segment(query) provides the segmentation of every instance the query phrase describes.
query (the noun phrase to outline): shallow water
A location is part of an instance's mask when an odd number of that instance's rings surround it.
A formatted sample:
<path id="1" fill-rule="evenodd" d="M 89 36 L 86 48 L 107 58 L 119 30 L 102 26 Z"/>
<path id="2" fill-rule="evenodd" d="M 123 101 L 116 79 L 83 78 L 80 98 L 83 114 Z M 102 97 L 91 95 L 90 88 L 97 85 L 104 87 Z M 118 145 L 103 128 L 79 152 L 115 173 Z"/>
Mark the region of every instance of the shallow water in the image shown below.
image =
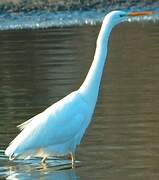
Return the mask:
<path id="1" fill-rule="evenodd" d="M 56 28 L 37 30 L 1 31 L 0 34 L 0 100 L 0 150 L 0 177 L 11 179 L 91 179 L 124 179 L 128 180 L 133 179 L 158 179 L 159 157 L 159 120 L 159 85 L 158 81 L 159 73 L 159 55 L 158 51 L 159 39 L 159 24 L 151 22 L 133 22 L 121 24 L 113 30 L 110 40 L 108 58 L 101 85 L 99 98 L 94 116 L 92 122 L 83 139 L 81 144 L 77 150 L 76 158 L 81 162 L 78 168 L 72 170 L 70 166 L 65 166 L 55 169 L 53 159 L 45 166 L 41 167 L 37 162 L 32 161 L 9 162 L 5 156 L 3 151 L 18 132 L 16 126 L 43 110 L 47 107 L 72 91 L 78 88 L 83 80 L 89 68 L 92 61 L 95 47 L 95 43 L 100 26 L 89 26 Z"/>

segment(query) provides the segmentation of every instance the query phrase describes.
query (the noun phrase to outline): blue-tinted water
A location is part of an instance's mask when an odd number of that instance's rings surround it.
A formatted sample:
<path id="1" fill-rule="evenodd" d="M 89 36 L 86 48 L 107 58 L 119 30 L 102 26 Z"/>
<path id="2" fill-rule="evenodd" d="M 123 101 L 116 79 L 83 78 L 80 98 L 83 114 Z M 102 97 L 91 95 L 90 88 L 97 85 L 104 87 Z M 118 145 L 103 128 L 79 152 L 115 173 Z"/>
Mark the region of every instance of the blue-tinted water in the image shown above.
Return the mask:
<path id="1" fill-rule="evenodd" d="M 74 11 L 70 12 L 70 11 L 63 12 L 59 12 L 39 11 L 21 12 L 10 13 L 6 12 L 0 14 L 0 30 L 15 29 L 28 29 L 26 28 L 35 29 L 44 28 L 57 27 L 87 25 L 95 25 L 101 23 L 104 17 L 111 9 L 106 9 L 108 10 L 100 11 L 95 10 L 83 11 Z M 137 18 L 133 18 L 130 20 L 137 21 L 158 21 L 159 19 L 159 14 L 155 14 L 149 17 L 148 16 Z M 132 8 L 128 10 L 124 9 L 126 11 L 138 11 L 151 10 L 158 13 L 159 11 L 159 6 L 156 6 L 152 8 L 140 8 L 138 9 Z M 113 9 L 117 9 L 119 8 L 115 8 Z"/>

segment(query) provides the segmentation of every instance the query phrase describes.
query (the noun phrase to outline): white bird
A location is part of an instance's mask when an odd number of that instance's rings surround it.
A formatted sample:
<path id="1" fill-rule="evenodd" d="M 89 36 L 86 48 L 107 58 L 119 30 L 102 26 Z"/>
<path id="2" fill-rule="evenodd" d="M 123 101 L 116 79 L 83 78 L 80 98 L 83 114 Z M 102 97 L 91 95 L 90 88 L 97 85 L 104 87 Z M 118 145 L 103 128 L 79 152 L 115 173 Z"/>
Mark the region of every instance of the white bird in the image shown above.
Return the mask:
<path id="1" fill-rule="evenodd" d="M 112 29 L 115 25 L 128 19 L 128 17 L 133 16 L 148 15 L 153 13 L 149 12 L 132 12 L 128 13 L 123 11 L 113 11 L 105 16 L 97 41 L 97 45 L 95 53 L 93 62 L 87 75 L 83 83 L 78 90 L 71 93 L 62 99 L 52 105 L 41 113 L 37 115 L 17 127 L 21 130 L 19 135 L 12 141 L 5 151 L 5 153 L 9 158 L 11 160 L 18 158 L 24 159 L 28 157 L 36 156 L 41 157 L 43 162 L 50 156 L 63 156 L 70 155 L 73 165 L 75 161 L 75 154 L 76 146 L 80 144 L 82 138 L 91 120 L 95 107 L 98 96 L 101 78 L 106 59 L 108 42 L 110 34 Z"/>

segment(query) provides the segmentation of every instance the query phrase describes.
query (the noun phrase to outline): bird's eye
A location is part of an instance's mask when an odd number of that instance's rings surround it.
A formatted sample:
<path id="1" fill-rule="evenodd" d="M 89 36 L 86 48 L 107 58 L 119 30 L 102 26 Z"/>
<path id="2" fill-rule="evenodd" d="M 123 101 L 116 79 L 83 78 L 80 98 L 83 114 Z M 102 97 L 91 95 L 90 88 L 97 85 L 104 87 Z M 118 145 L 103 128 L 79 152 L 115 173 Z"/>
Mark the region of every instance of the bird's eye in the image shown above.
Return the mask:
<path id="1" fill-rule="evenodd" d="M 120 17 L 124 17 L 124 14 L 120 14 Z"/>

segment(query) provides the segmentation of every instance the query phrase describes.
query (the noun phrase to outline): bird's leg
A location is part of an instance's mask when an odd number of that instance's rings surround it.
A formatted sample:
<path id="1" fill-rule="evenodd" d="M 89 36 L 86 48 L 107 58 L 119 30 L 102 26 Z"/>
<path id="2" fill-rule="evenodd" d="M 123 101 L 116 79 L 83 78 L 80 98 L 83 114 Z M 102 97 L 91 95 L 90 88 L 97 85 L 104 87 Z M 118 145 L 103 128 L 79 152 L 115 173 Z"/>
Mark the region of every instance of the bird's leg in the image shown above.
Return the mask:
<path id="1" fill-rule="evenodd" d="M 74 153 L 70 152 L 68 156 L 68 159 L 70 159 L 72 163 L 72 168 L 76 167 L 75 166 L 75 157 Z"/>
<path id="2" fill-rule="evenodd" d="M 44 163 L 45 163 L 48 158 L 47 157 L 46 155 L 45 158 L 44 156 L 41 162 Z"/>

